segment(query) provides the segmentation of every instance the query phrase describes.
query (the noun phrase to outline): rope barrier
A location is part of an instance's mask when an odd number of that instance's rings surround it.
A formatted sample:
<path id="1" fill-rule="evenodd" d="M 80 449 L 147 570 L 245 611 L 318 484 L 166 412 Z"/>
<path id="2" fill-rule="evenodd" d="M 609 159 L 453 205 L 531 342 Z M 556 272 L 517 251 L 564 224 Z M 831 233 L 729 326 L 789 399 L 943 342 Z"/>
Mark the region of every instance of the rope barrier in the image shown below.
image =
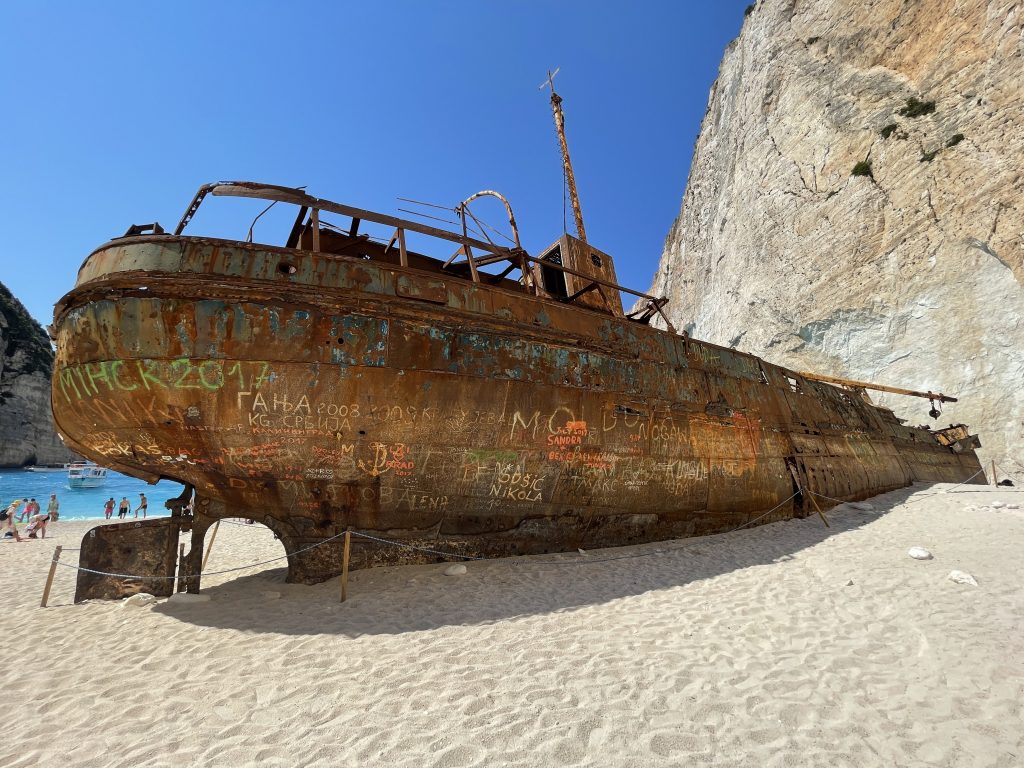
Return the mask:
<path id="1" fill-rule="evenodd" d="M 383 538 L 355 530 L 349 531 L 351 535 L 392 546 L 426 553 L 448 558 L 459 558 L 470 561 L 493 561 L 511 565 L 550 565 L 561 566 L 568 565 L 593 564 L 645 557 L 664 553 L 665 549 L 648 552 L 631 553 L 606 557 L 568 560 L 525 560 L 499 559 L 468 555 L 422 547 L 407 543 Z M 205 576 L 220 575 L 248 569 L 280 561 L 324 545 L 345 536 L 344 532 L 282 556 L 238 567 L 216 571 L 205 571 L 198 575 Z M 175 576 L 143 576 L 100 571 L 66 563 L 57 563 L 63 567 L 108 577 L 143 580 L 190 578 Z M 723 533 L 728 534 L 742 529 L 773 513 L 797 495 L 795 493 L 761 515 Z M 672 547 L 673 551 L 683 547 Z"/>
<path id="2" fill-rule="evenodd" d="M 793 494 L 775 507 L 760 516 L 741 525 L 725 533 L 731 533 L 739 530 L 767 516 L 779 508 L 784 504 L 797 496 L 800 492 L 799 490 Z"/>
<path id="3" fill-rule="evenodd" d="M 919 498 L 926 498 L 930 496 L 948 493 L 952 491 L 955 488 L 959 487 L 968 483 L 984 471 L 983 467 L 965 480 L 952 486 L 951 488 L 941 490 L 926 494 L 922 497 L 918 497 L 910 501 L 915 501 Z"/>
<path id="4" fill-rule="evenodd" d="M 350 535 L 396 547 L 452 559 L 456 558 L 468 561 L 491 561 L 514 566 L 548 565 L 553 566 L 586 565 L 641 558 L 666 553 L 664 548 L 648 552 L 637 552 L 598 558 L 551 560 L 524 560 L 504 558 L 497 559 L 438 550 L 384 538 L 351 529 Z M 281 556 L 237 567 L 216 571 L 200 572 L 200 576 L 223 575 L 277 562 L 314 549 L 345 536 L 344 532 Z M 102 576 L 127 579 L 148 580 L 190 578 L 175 576 L 143 576 L 106 572 L 61 562 L 57 562 L 59 566 Z M 719 535 L 727 535 L 747 527 L 768 516 L 796 497 L 802 491 L 797 491 L 765 513 Z M 950 493 L 953 489 L 969 482 L 984 470 L 980 470 L 964 481 L 946 489 L 912 499 L 905 503 L 909 503 L 938 494 Z M 842 504 L 850 502 L 807 490 L 812 495 Z M 247 523 L 237 523 L 224 519 L 231 524 L 247 527 Z M 668 551 L 676 551 L 684 546 L 670 547 Z"/>
<path id="5" fill-rule="evenodd" d="M 966 484 L 983 472 L 983 468 L 963 481 L 954 485 L 949 488 L 914 496 L 913 498 L 907 500 L 902 504 L 910 504 L 932 496 L 954 492 L 953 489 Z M 816 492 L 812 491 L 807 491 L 817 497 L 840 503 L 858 503 L 849 500 L 839 499 Z M 979 491 L 961 491 L 957 493 L 974 492 Z"/>
<path id="6" fill-rule="evenodd" d="M 501 559 L 500 562 L 512 565 L 554 565 L 558 566 L 584 564 L 594 564 L 619 560 L 647 557 L 665 552 L 662 550 L 653 552 L 632 553 L 601 558 L 588 558 L 584 560 L 552 560 L 546 561 Z M 448 558 L 458 558 L 469 561 L 484 561 L 497 559 L 444 551 L 418 546 L 404 542 L 386 539 L 358 531 L 352 530 L 351 535 L 391 546 L 432 554 Z M 752 524 L 774 512 L 795 497 L 795 493 L 771 509 L 759 516 L 723 533 L 732 533 Z M 329 539 L 321 543 L 326 543 Z"/>
<path id="7" fill-rule="evenodd" d="M 240 571 L 283 560 L 295 555 L 314 549 L 329 542 L 344 537 L 344 532 L 312 545 L 300 549 L 282 556 L 238 567 L 216 571 L 203 572 L 197 575 L 218 575 Z M 65 567 L 98 575 L 120 578 L 148 580 L 190 578 L 195 577 L 163 576 L 143 576 L 105 572 L 63 563 L 57 563 Z"/>
<path id="8" fill-rule="evenodd" d="M 958 494 L 967 493 L 988 493 L 993 494 L 997 493 L 1002 494 L 1024 493 L 1024 489 L 1012 488 L 1005 487 L 995 488 L 991 486 L 984 486 L 986 487 L 975 490 L 948 491 L 948 493 Z"/>

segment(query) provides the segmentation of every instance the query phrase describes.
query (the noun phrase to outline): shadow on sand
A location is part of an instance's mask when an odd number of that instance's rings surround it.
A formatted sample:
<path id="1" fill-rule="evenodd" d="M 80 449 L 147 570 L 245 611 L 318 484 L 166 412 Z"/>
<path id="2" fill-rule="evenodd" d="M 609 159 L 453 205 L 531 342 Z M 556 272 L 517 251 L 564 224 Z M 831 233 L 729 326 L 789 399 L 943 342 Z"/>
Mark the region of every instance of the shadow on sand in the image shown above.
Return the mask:
<path id="1" fill-rule="evenodd" d="M 210 602 L 164 602 L 152 610 L 195 625 L 246 631 L 299 635 L 339 634 L 349 636 L 396 634 L 463 625 L 476 625 L 576 609 L 711 578 L 732 571 L 790 559 L 798 552 L 833 537 L 868 525 L 920 490 L 919 486 L 886 493 L 869 500 L 874 510 L 857 510 L 847 503 L 826 512 L 831 527 L 826 528 L 817 515 L 723 534 L 575 554 L 523 557 L 467 563 L 468 573 L 459 577 L 444 576 L 445 564 L 390 567 L 358 571 L 351 574 L 347 602 L 340 604 L 339 578 L 314 586 L 285 584 L 286 568 L 274 568 L 202 589 Z"/>

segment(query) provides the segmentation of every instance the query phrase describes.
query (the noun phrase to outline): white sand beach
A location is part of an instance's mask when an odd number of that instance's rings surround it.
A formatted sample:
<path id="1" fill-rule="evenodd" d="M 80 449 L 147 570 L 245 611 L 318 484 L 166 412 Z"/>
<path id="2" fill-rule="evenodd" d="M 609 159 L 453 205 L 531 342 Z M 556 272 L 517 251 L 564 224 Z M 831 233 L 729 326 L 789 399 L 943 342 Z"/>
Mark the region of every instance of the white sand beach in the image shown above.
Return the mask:
<path id="1" fill-rule="evenodd" d="M 355 572 L 346 604 L 339 604 L 339 579 L 313 587 L 285 584 L 281 563 L 251 572 L 203 578 L 207 602 L 131 607 L 115 601 L 72 605 L 75 571 L 59 568 L 48 608 L 38 606 L 54 543 L 74 548 L 93 523 L 58 523 L 45 541 L 0 544 L 5 732 L 0 742 L 1 766 L 668 766 L 1024 766 L 1024 510 L 991 506 L 994 501 L 1024 506 L 1024 492 L 947 486 L 911 488 L 875 498 L 869 511 L 844 505 L 829 512 L 829 529 L 816 516 L 718 536 L 570 555 L 469 563 L 463 576 L 445 576 L 443 564 Z M 262 526 L 221 525 L 207 570 L 218 570 L 281 555 L 281 544 Z M 952 569 L 972 573 L 978 586 L 954 583 L 946 578 Z M 911 546 L 927 547 L 935 558 L 918 562 L 906 554 Z"/>

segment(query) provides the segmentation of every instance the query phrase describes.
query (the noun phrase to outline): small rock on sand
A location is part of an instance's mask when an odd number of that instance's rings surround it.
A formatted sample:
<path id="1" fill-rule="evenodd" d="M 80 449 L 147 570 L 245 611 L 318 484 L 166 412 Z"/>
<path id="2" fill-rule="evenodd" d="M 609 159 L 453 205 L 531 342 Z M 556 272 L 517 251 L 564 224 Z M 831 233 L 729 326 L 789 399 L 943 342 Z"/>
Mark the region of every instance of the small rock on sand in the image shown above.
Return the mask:
<path id="1" fill-rule="evenodd" d="M 261 596 L 266 599 L 278 599 L 281 597 L 281 593 L 277 591 L 262 591 Z"/>
<path id="2" fill-rule="evenodd" d="M 140 607 L 153 604 L 157 601 L 156 597 L 147 593 L 138 593 L 127 598 L 122 605 L 125 607 Z"/>
<path id="3" fill-rule="evenodd" d="M 192 603 L 207 602 L 211 600 L 210 596 L 202 594 L 196 594 L 184 592 L 180 592 L 172 595 L 169 599 L 170 602 L 179 603 Z"/>
<path id="4" fill-rule="evenodd" d="M 861 511 L 873 511 L 875 508 L 873 504 L 866 502 L 856 502 L 850 504 L 851 508 Z"/>
<path id="5" fill-rule="evenodd" d="M 451 565 L 445 569 L 444 574 L 448 576 L 459 576 L 467 574 L 467 567 L 463 564 L 460 563 Z"/>
<path id="6" fill-rule="evenodd" d="M 1003 502 L 997 500 L 992 502 L 990 506 L 993 508 L 997 509 L 1005 507 L 1007 505 Z"/>
<path id="7" fill-rule="evenodd" d="M 970 574 L 959 570 L 953 570 L 948 574 L 947 579 L 956 583 L 974 586 L 978 586 L 978 584 L 974 577 Z"/>
<path id="8" fill-rule="evenodd" d="M 1007 508 L 1008 509 L 1016 510 L 1020 508 L 1018 504 L 1009 504 L 1008 503 Z"/>
<path id="9" fill-rule="evenodd" d="M 907 553 L 910 557 L 919 560 L 928 560 L 933 558 L 933 555 L 927 550 L 921 547 L 911 547 Z"/>

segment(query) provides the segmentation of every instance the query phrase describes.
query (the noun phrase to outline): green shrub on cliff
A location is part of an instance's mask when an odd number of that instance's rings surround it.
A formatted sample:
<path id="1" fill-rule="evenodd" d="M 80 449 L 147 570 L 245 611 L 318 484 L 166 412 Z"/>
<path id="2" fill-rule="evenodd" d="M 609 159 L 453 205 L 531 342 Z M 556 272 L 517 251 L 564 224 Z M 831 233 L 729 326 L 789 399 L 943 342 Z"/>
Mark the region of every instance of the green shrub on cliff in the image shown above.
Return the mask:
<path id="1" fill-rule="evenodd" d="M 860 161 L 856 163 L 851 172 L 851 176 L 865 176 L 873 178 L 872 168 L 870 162 L 866 161 Z"/>
<path id="2" fill-rule="evenodd" d="M 22 373 L 41 371 L 48 377 L 52 374 L 54 355 L 48 336 L 42 326 L 31 317 L 23 305 L 7 288 L 4 284 L 0 282 L 0 313 L 6 322 L 6 328 L 0 327 L 0 334 L 6 342 L 6 356 L 10 359 L 18 350 L 25 354 L 26 366 Z"/>
<path id="3" fill-rule="evenodd" d="M 899 115 L 907 117 L 914 118 L 935 112 L 935 102 L 931 101 L 923 102 L 915 97 L 911 97 L 906 100 L 906 106 L 897 111 Z"/>

